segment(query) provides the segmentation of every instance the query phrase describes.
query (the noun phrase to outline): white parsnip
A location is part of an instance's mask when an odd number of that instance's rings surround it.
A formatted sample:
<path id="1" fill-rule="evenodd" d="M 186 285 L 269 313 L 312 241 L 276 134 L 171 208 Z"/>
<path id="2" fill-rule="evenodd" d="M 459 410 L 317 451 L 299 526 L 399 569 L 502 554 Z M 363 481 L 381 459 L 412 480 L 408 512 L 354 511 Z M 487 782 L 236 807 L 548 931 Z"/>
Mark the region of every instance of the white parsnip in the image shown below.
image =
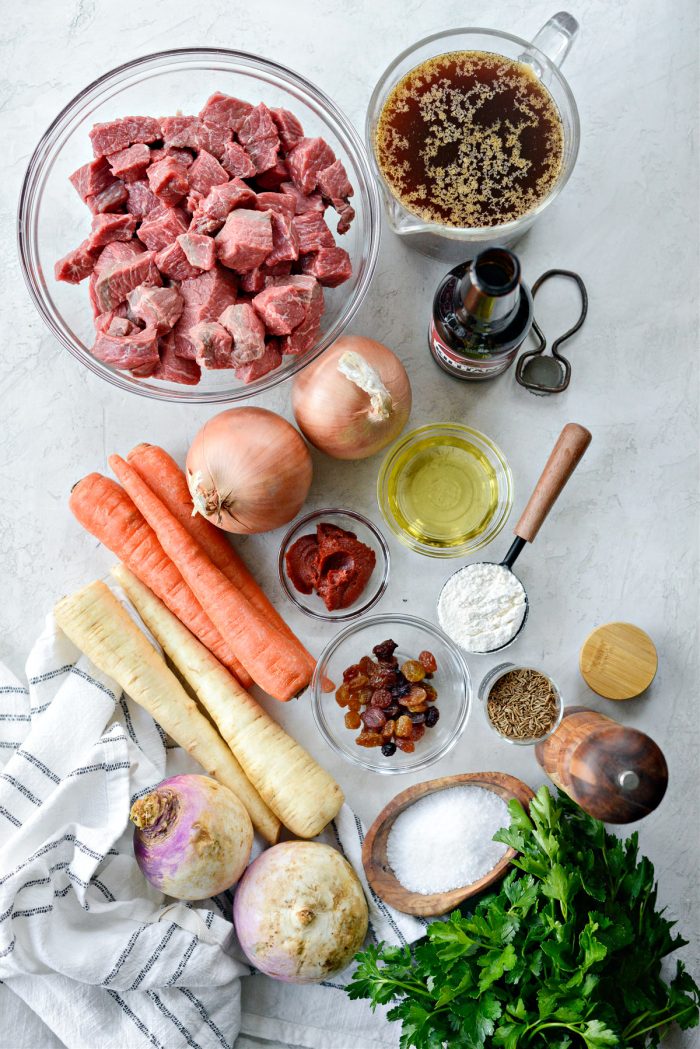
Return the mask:
<path id="1" fill-rule="evenodd" d="M 290 831 L 299 837 L 311 838 L 317 835 L 339 811 L 344 799 L 339 785 L 311 756 L 270 717 L 223 666 L 164 605 L 159 599 L 122 564 L 111 569 L 146 625 L 213 719 L 250 780 L 268 805 Z"/>
<path id="2" fill-rule="evenodd" d="M 73 643 L 101 670 L 113 678 L 131 698 L 149 712 L 168 734 L 200 764 L 205 771 L 234 792 L 246 808 L 255 827 L 268 842 L 273 843 L 279 838 L 280 822 L 260 797 L 226 744 L 190 698 L 162 658 L 131 619 L 110 589 L 102 581 L 95 581 L 73 595 L 64 598 L 54 607 L 56 622 Z"/>

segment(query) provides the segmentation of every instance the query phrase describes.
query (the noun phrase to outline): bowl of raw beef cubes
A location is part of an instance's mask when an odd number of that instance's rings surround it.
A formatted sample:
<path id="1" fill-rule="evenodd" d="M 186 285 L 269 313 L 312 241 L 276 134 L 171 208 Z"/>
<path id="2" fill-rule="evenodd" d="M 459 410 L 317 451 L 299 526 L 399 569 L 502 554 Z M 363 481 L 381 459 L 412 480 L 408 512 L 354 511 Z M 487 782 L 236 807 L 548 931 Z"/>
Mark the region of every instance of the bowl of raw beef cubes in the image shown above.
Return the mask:
<path id="1" fill-rule="evenodd" d="M 340 336 L 365 296 L 379 252 L 379 199 L 361 140 L 347 119 L 329 98 L 294 72 L 251 54 L 215 49 L 187 49 L 146 56 L 112 71 L 90 85 L 63 110 L 38 144 L 27 169 L 19 207 L 19 246 L 23 272 L 36 307 L 58 341 L 93 372 L 119 388 L 157 399 L 228 403 L 268 389 L 300 370 Z"/>

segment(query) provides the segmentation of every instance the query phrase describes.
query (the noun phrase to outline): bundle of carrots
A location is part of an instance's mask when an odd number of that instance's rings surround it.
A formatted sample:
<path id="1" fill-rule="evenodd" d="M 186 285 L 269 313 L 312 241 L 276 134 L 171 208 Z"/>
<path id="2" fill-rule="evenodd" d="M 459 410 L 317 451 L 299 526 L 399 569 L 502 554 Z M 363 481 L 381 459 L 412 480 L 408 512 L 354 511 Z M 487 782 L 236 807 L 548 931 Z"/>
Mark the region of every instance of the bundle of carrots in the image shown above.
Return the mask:
<path id="1" fill-rule="evenodd" d="M 243 687 L 254 682 L 277 700 L 287 701 L 308 686 L 316 663 L 269 601 L 224 535 L 211 523 L 193 512 L 186 476 L 167 452 L 155 445 L 141 444 L 130 452 L 126 461 L 115 454 L 108 460 L 121 485 L 95 472 L 87 476 L 72 489 L 69 506 L 81 525 L 108 547 L 163 603 L 220 662 L 232 672 Z"/>

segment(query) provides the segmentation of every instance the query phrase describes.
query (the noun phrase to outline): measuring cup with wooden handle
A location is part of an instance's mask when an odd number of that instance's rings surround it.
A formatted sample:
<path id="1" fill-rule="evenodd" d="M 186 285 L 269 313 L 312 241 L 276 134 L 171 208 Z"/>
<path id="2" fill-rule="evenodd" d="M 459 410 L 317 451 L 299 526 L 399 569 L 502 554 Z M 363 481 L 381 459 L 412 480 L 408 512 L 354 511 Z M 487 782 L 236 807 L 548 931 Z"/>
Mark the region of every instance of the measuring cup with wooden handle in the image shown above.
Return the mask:
<path id="1" fill-rule="evenodd" d="M 513 565 L 526 544 L 533 541 L 552 507 L 583 456 L 591 440 L 591 433 L 584 427 L 575 423 L 568 423 L 563 428 L 525 508 L 514 530 L 516 537 L 500 566 L 512 572 Z M 483 653 L 499 651 L 513 643 L 522 630 L 528 617 L 529 603 L 526 590 L 518 578 L 525 600 L 525 609 L 521 623 L 513 635 L 505 643 L 494 648 L 473 649 Z M 474 568 L 473 564 L 461 569 L 450 578 L 444 586 L 449 586 L 456 575 L 469 571 Z M 477 562 L 482 564 L 495 562 Z"/>

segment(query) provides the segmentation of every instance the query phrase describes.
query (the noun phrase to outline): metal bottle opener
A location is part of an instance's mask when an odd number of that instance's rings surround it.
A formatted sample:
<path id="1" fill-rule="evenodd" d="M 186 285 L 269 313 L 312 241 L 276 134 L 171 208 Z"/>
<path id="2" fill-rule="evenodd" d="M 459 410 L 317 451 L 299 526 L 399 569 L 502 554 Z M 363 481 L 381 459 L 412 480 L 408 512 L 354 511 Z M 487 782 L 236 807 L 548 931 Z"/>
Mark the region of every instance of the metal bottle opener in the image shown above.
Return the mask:
<path id="1" fill-rule="evenodd" d="M 581 294 L 582 306 L 580 315 L 576 323 L 553 343 L 551 357 L 544 354 L 548 341 L 534 318 L 531 329 L 539 341 L 538 347 L 521 355 L 516 366 L 516 379 L 519 384 L 537 395 L 545 395 L 564 391 L 569 385 L 571 374 L 571 366 L 567 358 L 559 352 L 559 347 L 582 327 L 587 315 L 588 305 L 587 290 L 581 277 L 576 272 L 560 269 L 550 269 L 541 275 L 531 288 L 533 299 L 543 283 L 555 276 L 567 277 L 575 281 Z"/>

